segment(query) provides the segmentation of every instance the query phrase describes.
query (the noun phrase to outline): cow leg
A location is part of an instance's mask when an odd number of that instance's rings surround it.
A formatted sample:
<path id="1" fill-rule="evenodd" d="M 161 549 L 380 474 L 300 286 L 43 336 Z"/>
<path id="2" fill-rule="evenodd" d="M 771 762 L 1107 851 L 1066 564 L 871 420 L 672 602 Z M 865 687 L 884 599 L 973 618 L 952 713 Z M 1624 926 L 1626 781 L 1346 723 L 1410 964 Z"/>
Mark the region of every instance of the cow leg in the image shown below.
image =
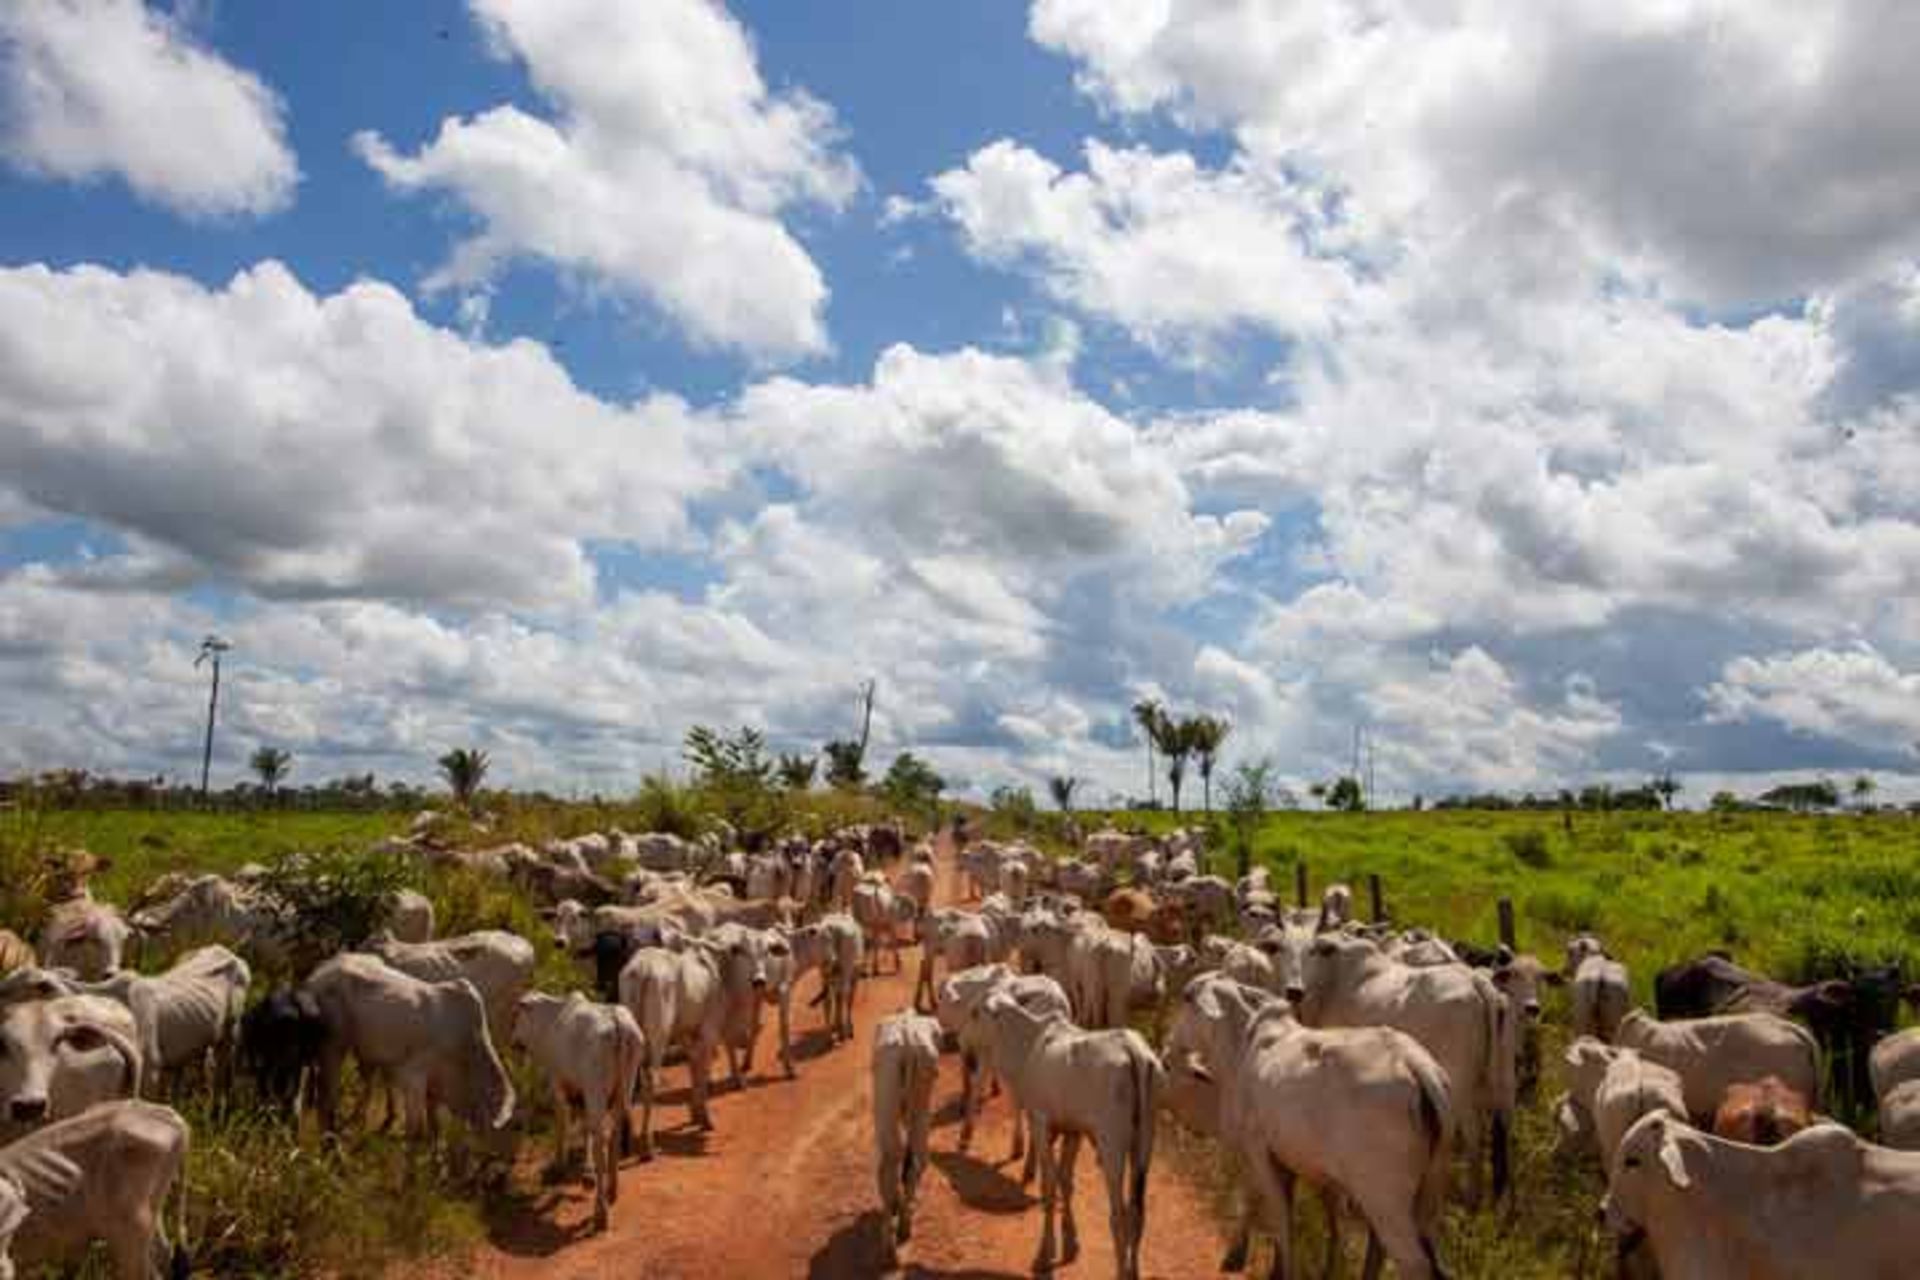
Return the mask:
<path id="1" fill-rule="evenodd" d="M 1510 1115 L 1504 1111 L 1496 1110 L 1492 1119 L 1492 1173 L 1493 1195 L 1496 1200 L 1504 1199 L 1509 1189 L 1510 1138 Z"/>
<path id="2" fill-rule="evenodd" d="M 554 1151 L 551 1168 L 554 1176 L 558 1176 L 565 1168 L 568 1149 L 568 1132 L 571 1115 L 571 1108 L 564 1089 L 556 1082 L 552 1088 L 555 1113 L 555 1136 Z"/>
<path id="3" fill-rule="evenodd" d="M 929 1162 L 932 1080 L 928 1078 L 919 1083 L 911 1100 L 911 1117 L 905 1163 L 902 1209 L 898 1238 L 903 1244 L 910 1239 L 919 1182 Z"/>
<path id="4" fill-rule="evenodd" d="M 344 1048 L 330 1036 L 323 1047 L 315 1079 L 316 1100 L 323 1130 L 332 1133 L 337 1129 L 340 1080 L 345 1057 Z"/>
<path id="5" fill-rule="evenodd" d="M 1039 1173 L 1043 1227 L 1041 1243 L 1034 1264 L 1035 1273 L 1049 1273 L 1053 1268 L 1056 1249 L 1054 1218 L 1056 1191 L 1056 1176 L 1045 1116 L 1035 1115 L 1032 1141 L 1040 1148 Z"/>
<path id="6" fill-rule="evenodd" d="M 164 1274 L 165 1254 L 157 1223 L 151 1210 L 141 1205 L 128 1220 L 112 1224 L 107 1240 L 110 1261 L 116 1280 L 148 1280 L 152 1276 Z"/>
<path id="7" fill-rule="evenodd" d="M 1291 1280 L 1293 1275 L 1291 1237 L 1292 1195 L 1293 1174 L 1277 1163 L 1265 1149 L 1248 1151 L 1244 1165 L 1265 1225 L 1275 1244 L 1275 1258 L 1270 1274 L 1271 1280 Z"/>
<path id="8" fill-rule="evenodd" d="M 1326 1225 L 1327 1247 L 1323 1271 L 1323 1280 L 1334 1280 L 1338 1273 L 1341 1259 L 1341 1191 L 1331 1183 L 1322 1185 L 1320 1192 Z"/>
<path id="9" fill-rule="evenodd" d="M 1071 1262 L 1079 1256 L 1079 1244 L 1074 1204 L 1074 1178 L 1082 1135 L 1075 1131 L 1067 1131 L 1060 1136 L 1060 1148 L 1057 1155 L 1056 1194 L 1060 1204 L 1062 1220 L 1062 1262 Z"/>
<path id="10" fill-rule="evenodd" d="M 652 1125 L 654 1086 L 664 1055 L 665 1045 L 650 1039 L 648 1045 L 648 1060 L 642 1065 L 640 1079 L 638 1083 L 641 1096 L 642 1116 L 638 1156 L 643 1163 L 653 1160 Z"/>
<path id="11" fill-rule="evenodd" d="M 795 1078 L 797 1073 L 792 1055 L 791 1022 L 792 987 L 790 983 L 780 994 L 778 1008 L 778 1021 L 780 1057 L 784 1075 L 789 1079 Z"/>
<path id="12" fill-rule="evenodd" d="M 594 1226 L 597 1232 L 607 1231 L 611 1198 L 608 1186 L 612 1179 L 610 1130 L 604 1110 L 589 1103 L 585 1117 L 587 1160 L 595 1197 Z"/>
<path id="13" fill-rule="evenodd" d="M 1127 1144 L 1118 1142 L 1105 1145 L 1095 1141 L 1095 1150 L 1105 1180 L 1109 1204 L 1109 1225 L 1117 1264 L 1118 1280 L 1134 1280 L 1138 1266 L 1134 1248 L 1133 1217 L 1138 1207 L 1131 1204 L 1127 1191 Z M 1114 1147 L 1110 1153 L 1106 1146 Z"/>
<path id="14" fill-rule="evenodd" d="M 714 1046 L 704 1041 L 696 1041 L 692 1046 L 688 1058 L 690 1080 L 690 1106 L 692 1123 L 698 1129 L 710 1131 L 713 1127 L 708 1108 L 708 1078 Z"/>

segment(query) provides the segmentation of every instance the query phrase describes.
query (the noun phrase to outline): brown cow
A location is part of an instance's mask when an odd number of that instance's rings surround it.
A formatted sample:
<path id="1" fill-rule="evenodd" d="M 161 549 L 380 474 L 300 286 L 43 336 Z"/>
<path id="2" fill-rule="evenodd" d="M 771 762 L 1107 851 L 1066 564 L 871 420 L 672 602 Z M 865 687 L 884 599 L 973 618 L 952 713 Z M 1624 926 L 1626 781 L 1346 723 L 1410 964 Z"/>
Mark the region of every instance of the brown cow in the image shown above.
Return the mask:
<path id="1" fill-rule="evenodd" d="M 1149 932 L 1157 909 L 1156 901 L 1149 892 L 1136 888 L 1118 888 L 1108 894 L 1101 907 L 1101 914 L 1112 928 L 1130 933 Z"/>
<path id="2" fill-rule="evenodd" d="M 1712 1131 L 1718 1137 L 1757 1146 L 1774 1146 L 1813 1124 L 1808 1099 L 1773 1074 L 1753 1083 L 1737 1083 L 1729 1086 L 1714 1116 Z"/>
<path id="3" fill-rule="evenodd" d="M 37 957 L 32 947 L 17 935 L 8 930 L 0 929 L 0 977 L 20 969 L 37 965 Z"/>

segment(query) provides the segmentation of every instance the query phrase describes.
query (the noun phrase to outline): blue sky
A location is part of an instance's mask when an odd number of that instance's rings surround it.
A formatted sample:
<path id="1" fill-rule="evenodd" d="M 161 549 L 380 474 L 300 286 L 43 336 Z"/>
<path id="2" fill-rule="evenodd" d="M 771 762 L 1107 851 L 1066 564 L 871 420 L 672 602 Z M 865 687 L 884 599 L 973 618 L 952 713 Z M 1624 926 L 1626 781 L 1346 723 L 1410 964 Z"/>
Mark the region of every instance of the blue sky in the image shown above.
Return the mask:
<path id="1" fill-rule="evenodd" d="M 1793 7 L 1574 3 L 1553 22 L 1517 1 L 1461 19 L 1319 2 L 844 4 L 486 0 L 309 6 L 64 0 L 0 15 L 0 602 L 1 768 L 183 769 L 197 687 L 192 646 L 215 625 L 237 639 L 227 771 L 257 744 L 287 745 L 315 776 L 354 767 L 418 777 L 448 744 L 486 744 L 514 780 L 566 788 L 614 786 L 667 759 L 688 724 L 753 722 L 796 749 L 843 731 L 858 680 L 881 680 L 880 751 L 919 750 L 976 787 L 1075 772 L 1105 794 L 1145 789 L 1122 709 L 1143 694 L 1233 718 L 1235 757 L 1269 756 L 1296 782 L 1337 770 L 1356 722 L 1372 728 L 1391 796 L 1681 772 L 1693 797 L 1814 771 L 1870 771 L 1903 796 L 1920 739 L 1920 163 L 1902 141 L 1917 23 L 1901 6 L 1853 5 L 1815 31 Z"/>

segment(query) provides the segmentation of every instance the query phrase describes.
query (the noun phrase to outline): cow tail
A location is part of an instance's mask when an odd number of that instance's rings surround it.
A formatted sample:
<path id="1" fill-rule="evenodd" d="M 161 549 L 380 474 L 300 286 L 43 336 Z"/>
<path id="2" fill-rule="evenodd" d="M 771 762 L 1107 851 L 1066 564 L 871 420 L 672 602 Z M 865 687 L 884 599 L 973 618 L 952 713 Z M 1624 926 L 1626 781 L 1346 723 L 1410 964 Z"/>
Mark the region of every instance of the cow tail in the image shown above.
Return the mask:
<path id="1" fill-rule="evenodd" d="M 1493 1195 L 1497 1201 L 1505 1196 L 1509 1180 L 1511 1125 L 1515 1103 L 1516 1050 L 1511 1002 L 1489 982 L 1480 987 L 1485 995 L 1487 1052 L 1483 1062 L 1483 1097 L 1489 1105 L 1492 1122 L 1492 1147 L 1491 1152 Z"/>
<path id="2" fill-rule="evenodd" d="M 192 1268 L 191 1255 L 187 1241 L 187 1210 L 188 1182 L 186 1165 L 191 1145 L 190 1131 L 184 1132 L 172 1193 L 175 1198 L 176 1220 L 170 1269 L 171 1280 L 189 1280 Z"/>
<path id="3" fill-rule="evenodd" d="M 1431 1253 L 1431 1235 L 1439 1224 L 1450 1179 L 1454 1121 L 1451 1089 L 1444 1073 L 1429 1056 L 1421 1055 L 1412 1065 L 1418 1096 L 1416 1100 L 1416 1120 L 1427 1141 L 1427 1159 L 1417 1189 L 1416 1210 L 1423 1243 Z"/>
<path id="4" fill-rule="evenodd" d="M 1143 1041 L 1134 1046 L 1131 1056 L 1134 1091 L 1134 1126 L 1131 1180 L 1130 1246 L 1136 1260 L 1146 1221 L 1148 1177 L 1152 1161 L 1155 1136 L 1156 1097 L 1165 1072 L 1158 1059 Z"/>

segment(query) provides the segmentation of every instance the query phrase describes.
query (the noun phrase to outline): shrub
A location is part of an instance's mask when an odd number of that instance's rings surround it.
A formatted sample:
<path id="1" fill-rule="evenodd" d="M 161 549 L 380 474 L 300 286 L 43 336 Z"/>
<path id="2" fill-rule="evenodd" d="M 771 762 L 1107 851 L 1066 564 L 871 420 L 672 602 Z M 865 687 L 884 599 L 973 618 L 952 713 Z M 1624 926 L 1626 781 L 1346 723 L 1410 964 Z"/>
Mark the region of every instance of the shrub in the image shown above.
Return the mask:
<path id="1" fill-rule="evenodd" d="M 665 832 L 687 839 L 698 838 L 705 826 L 704 816 L 694 796 L 687 790 L 678 787 L 663 773 L 644 777 L 635 802 L 635 823 L 639 830 L 647 832 Z"/>
<path id="2" fill-rule="evenodd" d="M 316 853 L 287 853 L 273 859 L 262 882 L 263 891 L 283 904 L 297 970 L 303 971 L 322 958 L 363 945 L 381 925 L 391 896 L 412 883 L 412 868 L 398 855 L 377 848 L 359 851 L 329 850 Z"/>
<path id="3" fill-rule="evenodd" d="M 1552 887 L 1530 893 L 1525 902 L 1526 915 L 1568 932 L 1598 930 L 1602 909 L 1602 897 L 1597 891 L 1585 886 L 1579 889 Z"/>
<path id="4" fill-rule="evenodd" d="M 1546 869 L 1553 863 L 1548 839 L 1545 832 L 1535 829 L 1503 833 L 1502 841 L 1514 858 L 1523 865 L 1536 869 Z"/>

